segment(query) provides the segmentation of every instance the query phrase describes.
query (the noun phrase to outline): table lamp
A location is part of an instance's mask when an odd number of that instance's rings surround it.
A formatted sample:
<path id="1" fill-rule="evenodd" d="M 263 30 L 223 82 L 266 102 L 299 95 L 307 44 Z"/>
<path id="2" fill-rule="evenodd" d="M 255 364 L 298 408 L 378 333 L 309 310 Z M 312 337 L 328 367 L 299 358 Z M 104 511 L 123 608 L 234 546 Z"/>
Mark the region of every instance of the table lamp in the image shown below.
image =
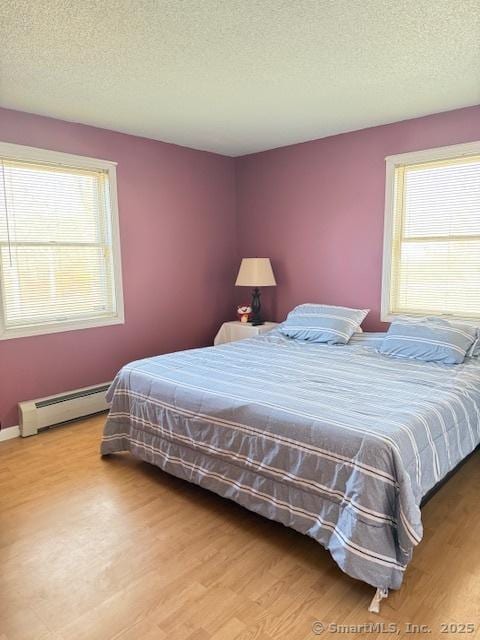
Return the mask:
<path id="1" fill-rule="evenodd" d="M 251 309 L 252 307 L 252 315 L 251 324 L 254 326 L 265 324 L 260 315 L 261 308 L 259 287 L 272 286 L 277 286 L 269 258 L 243 258 L 240 267 L 236 281 L 235 286 L 246 286 L 253 287 Z"/>

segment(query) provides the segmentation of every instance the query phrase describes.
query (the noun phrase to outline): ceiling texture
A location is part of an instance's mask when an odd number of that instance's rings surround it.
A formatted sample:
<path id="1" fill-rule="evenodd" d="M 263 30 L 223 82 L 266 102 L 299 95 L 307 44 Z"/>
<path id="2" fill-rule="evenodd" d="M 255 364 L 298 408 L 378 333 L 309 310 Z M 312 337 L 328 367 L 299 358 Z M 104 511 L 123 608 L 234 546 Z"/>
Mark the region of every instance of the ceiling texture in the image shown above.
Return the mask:
<path id="1" fill-rule="evenodd" d="M 2 0 L 0 7 L 0 106 L 102 127 L 233 156 L 250 153 L 343 132 L 480 103 L 480 0 Z"/>

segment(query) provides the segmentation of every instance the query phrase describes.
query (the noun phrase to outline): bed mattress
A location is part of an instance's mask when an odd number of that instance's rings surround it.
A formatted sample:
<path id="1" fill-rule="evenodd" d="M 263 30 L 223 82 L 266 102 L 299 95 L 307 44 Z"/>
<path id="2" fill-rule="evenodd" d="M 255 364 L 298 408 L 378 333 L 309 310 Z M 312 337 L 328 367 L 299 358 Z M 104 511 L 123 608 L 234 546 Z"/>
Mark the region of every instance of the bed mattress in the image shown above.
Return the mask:
<path id="1" fill-rule="evenodd" d="M 112 404 L 101 446 L 102 455 L 125 451 L 172 474 L 197 484 L 309 536 L 326 548 L 344 572 L 377 588 L 399 588 L 414 548 L 422 540 L 421 498 L 480 443 L 480 361 L 469 357 L 463 365 L 447 365 L 392 358 L 376 352 L 383 334 L 356 334 L 346 346 L 307 343 L 289 339 L 276 330 L 258 337 L 215 347 L 177 352 L 130 363 L 118 373 L 107 395 Z"/>

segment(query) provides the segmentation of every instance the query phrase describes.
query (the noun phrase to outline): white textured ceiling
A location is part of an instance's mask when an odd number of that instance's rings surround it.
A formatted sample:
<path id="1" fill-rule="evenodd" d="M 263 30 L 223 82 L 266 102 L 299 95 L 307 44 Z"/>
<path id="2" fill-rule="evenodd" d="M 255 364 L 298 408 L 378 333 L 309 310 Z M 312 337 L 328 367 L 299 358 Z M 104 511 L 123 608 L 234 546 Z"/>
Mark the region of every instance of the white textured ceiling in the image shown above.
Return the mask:
<path id="1" fill-rule="evenodd" d="M 1 0 L 0 7 L 0 106 L 94 125 L 235 156 L 341 132 L 480 103 L 480 0 Z"/>

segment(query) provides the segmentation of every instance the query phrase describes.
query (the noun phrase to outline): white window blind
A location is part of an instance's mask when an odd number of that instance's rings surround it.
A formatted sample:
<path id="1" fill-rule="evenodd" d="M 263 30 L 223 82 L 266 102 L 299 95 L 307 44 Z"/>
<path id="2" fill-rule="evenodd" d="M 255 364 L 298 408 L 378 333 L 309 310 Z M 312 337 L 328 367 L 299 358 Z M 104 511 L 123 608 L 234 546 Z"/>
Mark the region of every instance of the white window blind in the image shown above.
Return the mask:
<path id="1" fill-rule="evenodd" d="M 46 161 L 13 158 L 0 155 L 0 247 L 1 321 L 4 337 L 17 336 L 113 323 L 122 320 L 123 309 L 116 280 L 115 254 L 119 250 L 114 244 L 110 190 L 110 169 L 67 166 L 47 160 L 50 152 L 45 152 Z"/>
<path id="2" fill-rule="evenodd" d="M 446 315 L 462 317 L 480 317 L 480 154 L 408 163 L 404 161 L 392 167 L 393 186 L 390 210 L 386 209 L 386 216 L 391 216 L 390 225 L 386 219 L 386 229 L 391 235 L 384 249 L 390 253 L 386 261 L 389 271 L 386 280 L 389 286 L 386 292 L 384 283 L 384 315 Z"/>

